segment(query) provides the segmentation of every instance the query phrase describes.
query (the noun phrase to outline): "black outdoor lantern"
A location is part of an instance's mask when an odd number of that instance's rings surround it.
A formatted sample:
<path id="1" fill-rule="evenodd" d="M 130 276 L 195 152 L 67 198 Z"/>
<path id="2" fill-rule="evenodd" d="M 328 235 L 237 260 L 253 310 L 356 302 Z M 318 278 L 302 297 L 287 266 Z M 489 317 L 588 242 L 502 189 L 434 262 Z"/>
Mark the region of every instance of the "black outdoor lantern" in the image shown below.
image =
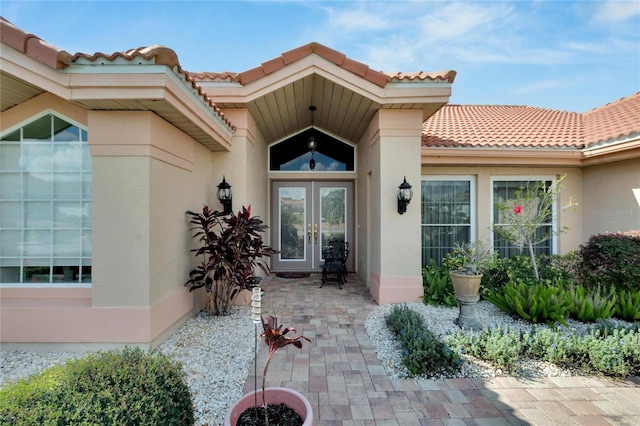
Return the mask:
<path id="1" fill-rule="evenodd" d="M 312 172 L 315 168 L 316 162 L 314 158 L 314 154 L 316 150 L 317 144 L 317 142 L 314 136 L 310 136 L 308 140 L 308 148 L 311 153 L 311 159 L 309 162 L 309 167 Z M 311 116 L 311 126 L 313 129 L 313 113 L 316 109 L 315 105 L 310 105 L 309 108 Z"/>
<path id="2" fill-rule="evenodd" d="M 399 187 L 397 196 L 398 200 L 398 213 L 403 214 L 406 212 L 407 206 L 410 202 L 412 198 L 412 186 L 406 181 L 406 177 L 405 175 L 403 182 Z"/>
<path id="3" fill-rule="evenodd" d="M 232 195 L 231 186 L 226 181 L 225 176 L 223 176 L 223 180 L 218 186 L 217 199 L 222 203 L 223 207 L 223 213 L 228 214 L 232 213 Z"/>
<path id="4" fill-rule="evenodd" d="M 311 154 L 311 159 L 309 163 L 310 170 L 314 170 L 315 168 L 316 162 L 314 159 L 314 154 L 316 149 L 317 143 L 316 139 L 312 136 L 310 136 L 308 140 L 308 149 L 310 150 Z"/>

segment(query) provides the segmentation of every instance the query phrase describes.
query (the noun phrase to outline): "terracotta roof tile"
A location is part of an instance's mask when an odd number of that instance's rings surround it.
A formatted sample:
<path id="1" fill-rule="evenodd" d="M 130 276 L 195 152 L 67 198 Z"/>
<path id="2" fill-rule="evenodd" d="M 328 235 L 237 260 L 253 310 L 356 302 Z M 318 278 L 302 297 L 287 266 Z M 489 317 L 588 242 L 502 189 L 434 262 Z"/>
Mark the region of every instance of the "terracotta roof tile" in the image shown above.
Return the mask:
<path id="1" fill-rule="evenodd" d="M 140 58 L 147 60 L 154 60 L 155 63 L 161 65 L 166 65 L 172 69 L 179 65 L 177 54 L 172 49 L 159 45 L 153 45 L 146 47 L 141 47 L 123 52 L 117 52 L 110 54 L 106 54 L 99 52 L 90 55 L 86 53 L 77 53 L 72 57 L 75 63 L 80 57 L 92 62 L 100 61 L 102 59 L 109 61 L 113 61 L 119 58 L 123 58 L 130 62 Z"/>
<path id="2" fill-rule="evenodd" d="M 640 92 L 607 104 L 589 111 L 583 114 L 584 120 L 585 131 L 587 135 L 587 144 L 592 145 L 612 139 L 617 139 L 621 137 L 626 137 L 636 134 L 640 134 Z"/>
<path id="3" fill-rule="evenodd" d="M 519 147 L 554 147 L 575 148 L 583 145 L 583 135 L 580 115 L 575 113 L 523 106 L 445 105 L 423 124 L 422 146 L 439 147 L 496 147 L 500 146 Z"/>
<path id="4" fill-rule="evenodd" d="M 445 71 L 427 72 L 420 71 L 416 72 L 404 73 L 400 72 L 384 73 L 395 80 L 404 80 L 406 79 L 411 81 L 416 80 L 439 80 L 437 79 L 445 80 L 449 83 L 453 83 L 457 73 L 453 70 L 443 70 Z"/>
<path id="5" fill-rule="evenodd" d="M 0 16 L 0 38 L 2 42 L 29 56 L 53 68 L 58 69 L 65 67 L 71 60 L 72 56 L 67 52 L 49 44 L 38 37 L 23 30 L 15 26 L 4 18 Z"/>
<path id="6" fill-rule="evenodd" d="M 372 70 L 366 65 L 348 58 L 344 54 L 315 42 L 313 42 L 289 51 L 282 54 L 278 57 L 263 63 L 262 65 L 242 72 L 237 75 L 237 79 L 241 84 L 245 85 L 264 77 L 296 61 L 312 54 L 316 54 L 321 57 L 355 74 L 364 78 L 374 84 L 383 87 L 392 79 L 387 75 L 381 72 Z"/>
<path id="7" fill-rule="evenodd" d="M 432 147 L 478 147 L 581 148 L 601 142 L 640 134 L 640 92 L 633 95 L 605 105 L 583 114 L 524 106 L 468 105 L 445 105 L 426 121 L 423 126 L 422 145 Z"/>

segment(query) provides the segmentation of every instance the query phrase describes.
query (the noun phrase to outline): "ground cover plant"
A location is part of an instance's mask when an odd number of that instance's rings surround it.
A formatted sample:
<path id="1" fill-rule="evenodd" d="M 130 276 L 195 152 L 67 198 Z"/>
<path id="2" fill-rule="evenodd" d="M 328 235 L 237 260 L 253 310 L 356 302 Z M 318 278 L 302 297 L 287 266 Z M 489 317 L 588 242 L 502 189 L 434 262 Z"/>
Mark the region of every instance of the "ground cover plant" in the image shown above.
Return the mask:
<path id="1" fill-rule="evenodd" d="M 154 424 L 177 425 L 194 425 L 194 412 L 190 394 L 181 365 L 165 355 L 145 352 L 138 348 L 126 348 L 122 351 L 101 352 L 48 369 L 39 374 L 4 387 L 0 391 L 0 424 L 39 425 L 82 425 L 105 424 L 132 425 Z"/>
<path id="2" fill-rule="evenodd" d="M 485 329 L 477 335 L 459 333 L 449 337 L 446 342 L 455 350 L 492 363 L 510 372 L 514 372 L 523 358 L 547 361 L 586 374 L 601 374 L 620 377 L 640 374 L 640 336 L 637 325 L 621 326 L 611 326 L 604 323 L 590 329 L 586 334 L 575 334 L 568 336 L 547 328 L 535 327 L 529 333 L 500 329 Z"/>
<path id="3" fill-rule="evenodd" d="M 404 363 L 411 375 L 430 375 L 442 373 L 452 373 L 458 371 L 462 362 L 457 353 L 452 351 L 448 345 L 437 339 L 433 333 L 428 330 L 419 314 L 404 305 L 396 305 L 386 319 L 387 326 L 397 338 L 402 348 L 402 358 Z"/>

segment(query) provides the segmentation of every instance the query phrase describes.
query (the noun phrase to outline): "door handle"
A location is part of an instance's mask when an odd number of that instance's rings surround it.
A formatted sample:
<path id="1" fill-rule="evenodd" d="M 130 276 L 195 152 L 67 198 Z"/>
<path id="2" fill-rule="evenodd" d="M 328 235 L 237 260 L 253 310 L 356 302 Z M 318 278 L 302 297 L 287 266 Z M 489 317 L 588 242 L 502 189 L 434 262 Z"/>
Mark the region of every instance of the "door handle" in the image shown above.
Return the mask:
<path id="1" fill-rule="evenodd" d="M 314 235 L 315 239 L 315 244 L 319 243 L 318 242 L 318 226 L 316 223 L 315 225 Z"/>
<path id="2" fill-rule="evenodd" d="M 311 235 L 312 237 L 311 223 L 308 224 L 308 229 L 307 233 L 308 237 L 308 244 L 311 244 Z"/>

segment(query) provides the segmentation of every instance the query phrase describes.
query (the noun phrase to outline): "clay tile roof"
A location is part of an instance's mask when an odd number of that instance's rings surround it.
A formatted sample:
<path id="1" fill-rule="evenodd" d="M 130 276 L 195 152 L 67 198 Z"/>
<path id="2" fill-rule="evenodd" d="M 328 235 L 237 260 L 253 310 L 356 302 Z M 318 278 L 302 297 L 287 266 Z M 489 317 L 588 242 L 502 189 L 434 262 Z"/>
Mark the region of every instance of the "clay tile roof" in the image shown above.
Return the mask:
<path id="1" fill-rule="evenodd" d="M 627 137 L 640 134 L 640 92 L 607 104 L 589 111 L 583 114 L 587 146 L 622 137 Z"/>
<path id="2" fill-rule="evenodd" d="M 263 63 L 258 67 L 239 73 L 237 78 L 240 83 L 245 85 L 268 75 L 284 67 L 289 64 L 312 54 L 316 54 L 321 57 L 383 88 L 391 79 L 391 77 L 381 72 L 372 70 L 366 65 L 348 58 L 343 54 L 316 42 L 313 42 L 289 51 L 282 54 L 278 57 Z"/>
<path id="3" fill-rule="evenodd" d="M 38 37 L 23 30 L 15 26 L 4 18 L 0 16 L 0 38 L 2 42 L 29 56 L 55 69 L 59 69 L 65 67 L 71 60 L 71 54 L 44 41 Z"/>
<path id="4" fill-rule="evenodd" d="M 420 71 L 416 72 L 404 73 L 400 72 L 384 73 L 395 80 L 409 80 L 411 81 L 418 80 L 422 81 L 427 80 L 444 80 L 452 84 L 456 76 L 456 71 L 452 70 L 443 70 L 445 71 L 427 72 Z"/>
<path id="5" fill-rule="evenodd" d="M 84 53 L 76 53 L 73 57 L 73 61 L 75 61 L 79 58 L 83 58 L 93 62 L 103 59 L 107 61 L 112 61 L 120 57 L 130 61 L 134 61 L 139 58 L 142 58 L 146 60 L 154 60 L 156 64 L 166 65 L 172 69 L 179 65 L 177 54 L 172 49 L 159 45 L 153 45 L 146 47 L 141 47 L 123 52 L 117 52 L 110 54 L 106 54 L 98 52 L 91 55 Z"/>
<path id="6" fill-rule="evenodd" d="M 525 106 L 465 105 L 445 105 L 426 121 L 423 126 L 422 145 L 432 147 L 510 147 L 531 148 L 535 147 L 546 148 L 574 148 L 583 146 L 584 140 L 580 114 Z"/>

